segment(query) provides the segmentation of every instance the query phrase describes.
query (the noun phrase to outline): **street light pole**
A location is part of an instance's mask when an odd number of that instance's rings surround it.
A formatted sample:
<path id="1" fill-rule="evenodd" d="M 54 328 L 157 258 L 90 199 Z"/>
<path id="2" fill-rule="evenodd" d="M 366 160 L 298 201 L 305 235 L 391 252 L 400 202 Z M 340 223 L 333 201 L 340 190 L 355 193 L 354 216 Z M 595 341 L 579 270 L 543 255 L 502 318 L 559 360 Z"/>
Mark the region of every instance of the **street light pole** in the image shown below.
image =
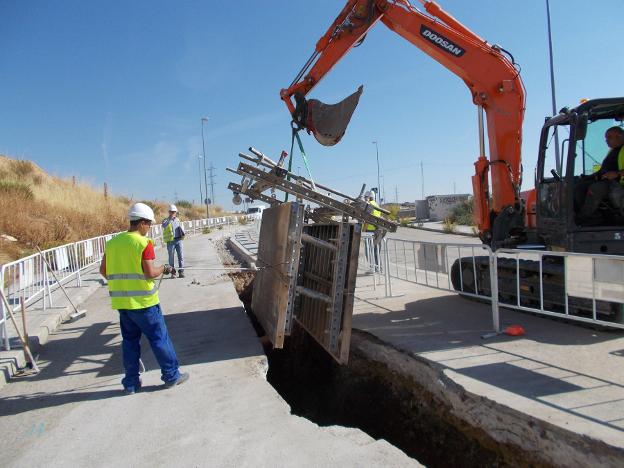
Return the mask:
<path id="1" fill-rule="evenodd" d="M 207 218 L 210 218 L 210 212 L 208 198 L 207 196 L 208 192 L 207 187 L 206 164 L 205 144 L 204 133 L 204 122 L 208 121 L 208 117 L 202 117 L 201 120 L 202 139 L 203 159 L 204 179 L 206 199 L 205 198 L 206 206 Z"/>
<path id="2" fill-rule="evenodd" d="M 378 142 L 376 141 L 371 142 L 376 146 L 376 151 L 377 171 L 377 178 L 378 180 L 377 189 L 378 200 L 380 203 L 381 199 L 381 195 L 380 172 L 379 157 L 378 146 Z"/>
<path id="3" fill-rule="evenodd" d="M 380 188 L 380 195 L 381 193 L 380 200 L 380 205 L 382 201 L 384 202 L 386 201 L 385 190 L 385 180 L 384 176 L 380 176 L 382 185 L 382 188 Z"/>
<path id="4" fill-rule="evenodd" d="M 200 198 L 200 204 L 204 204 L 204 200 L 202 190 L 201 171 L 201 160 L 204 158 L 200 155 L 198 155 L 198 174 L 199 178 Z"/>

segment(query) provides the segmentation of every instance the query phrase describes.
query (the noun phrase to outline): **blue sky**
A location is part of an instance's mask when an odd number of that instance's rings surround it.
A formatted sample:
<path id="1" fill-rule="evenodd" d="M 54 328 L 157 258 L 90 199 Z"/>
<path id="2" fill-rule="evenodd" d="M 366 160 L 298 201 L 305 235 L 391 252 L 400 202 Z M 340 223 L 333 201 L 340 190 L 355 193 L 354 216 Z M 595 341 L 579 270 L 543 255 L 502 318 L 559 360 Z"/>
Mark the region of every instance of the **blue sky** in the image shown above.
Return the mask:
<path id="1" fill-rule="evenodd" d="M 252 145 L 276 158 L 282 149 L 290 150 L 290 116 L 279 97 L 279 90 L 290 83 L 312 51 L 315 44 L 345 3 L 341 0 L 207 1 L 33 1 L 0 0 L 2 27 L 0 38 L 0 153 L 32 160 L 56 176 L 75 176 L 99 186 L 106 181 L 113 192 L 138 198 L 147 197 L 170 201 L 176 192 L 179 198 L 199 201 L 198 155 L 202 153 L 200 117 L 209 116 L 205 129 L 206 157 L 215 167 L 215 197 L 217 204 L 231 208 L 227 183 L 238 179 L 224 169 L 237 166 L 237 154 Z M 347 55 L 309 96 L 332 104 L 364 84 L 364 93 L 342 143 L 330 148 L 321 147 L 311 136 L 303 136 L 315 180 L 354 195 L 362 184 L 376 185 L 375 139 L 378 143 L 387 200 L 394 200 L 396 186 L 400 201 L 419 199 L 423 190 L 419 165 L 424 164 L 424 195 L 471 192 L 470 178 L 478 150 L 475 107 L 463 82 L 379 23 L 369 34 L 364 44 Z M 622 0 L 551 0 L 558 107 L 577 104 L 579 99 L 624 95 L 621 43 Z M 492 0 L 439 0 L 442 7 L 489 42 L 502 45 L 521 65 L 527 96 L 523 151 L 524 189 L 532 185 L 540 128 L 545 116 L 551 114 L 545 0 L 508 1 Z M 304 166 L 296 151 L 295 168 Z"/>

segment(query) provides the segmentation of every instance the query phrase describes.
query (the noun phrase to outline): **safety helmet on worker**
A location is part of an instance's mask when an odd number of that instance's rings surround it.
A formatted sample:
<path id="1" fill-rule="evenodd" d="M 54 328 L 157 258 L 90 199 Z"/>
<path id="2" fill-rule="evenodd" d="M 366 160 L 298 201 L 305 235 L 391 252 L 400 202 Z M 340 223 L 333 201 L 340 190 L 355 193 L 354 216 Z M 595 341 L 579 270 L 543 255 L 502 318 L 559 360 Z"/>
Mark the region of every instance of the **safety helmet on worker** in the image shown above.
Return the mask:
<path id="1" fill-rule="evenodd" d="M 367 191 L 364 193 L 364 197 L 367 198 L 372 198 L 372 195 L 371 191 Z"/>
<path id="2" fill-rule="evenodd" d="M 169 207 L 169 211 L 172 212 L 177 212 L 178 210 L 175 204 L 171 204 Z"/>
<path id="3" fill-rule="evenodd" d="M 155 222 L 155 218 L 153 210 L 145 203 L 134 203 L 130 208 L 128 212 L 128 217 L 131 221 L 135 221 L 143 219 Z"/>

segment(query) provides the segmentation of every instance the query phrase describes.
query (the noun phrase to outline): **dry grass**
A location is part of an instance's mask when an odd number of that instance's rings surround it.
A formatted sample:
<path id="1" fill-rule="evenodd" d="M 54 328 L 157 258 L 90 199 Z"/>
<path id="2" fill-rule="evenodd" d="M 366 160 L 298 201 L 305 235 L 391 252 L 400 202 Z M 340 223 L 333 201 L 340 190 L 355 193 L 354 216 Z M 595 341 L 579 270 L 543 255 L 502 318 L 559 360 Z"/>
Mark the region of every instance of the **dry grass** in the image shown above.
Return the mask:
<path id="1" fill-rule="evenodd" d="M 445 218 L 443 221 L 443 231 L 446 233 L 455 233 L 456 231 L 456 224 L 450 219 L 452 218 Z"/>
<path id="2" fill-rule="evenodd" d="M 109 195 L 105 198 L 103 189 L 97 190 L 88 184 L 51 176 L 30 161 L 13 159 L 0 155 L 0 234 L 7 234 L 16 238 L 18 242 L 0 241 L 0 264 L 32 253 L 36 244 L 42 249 L 121 230 L 127 227 L 126 213 L 129 206 L 133 201 L 126 197 Z M 190 204 L 180 209 L 181 220 L 197 219 L 205 216 L 205 207 Z M 157 220 L 167 216 L 168 204 L 145 201 L 154 209 Z M 213 209 L 213 216 L 222 211 Z"/>

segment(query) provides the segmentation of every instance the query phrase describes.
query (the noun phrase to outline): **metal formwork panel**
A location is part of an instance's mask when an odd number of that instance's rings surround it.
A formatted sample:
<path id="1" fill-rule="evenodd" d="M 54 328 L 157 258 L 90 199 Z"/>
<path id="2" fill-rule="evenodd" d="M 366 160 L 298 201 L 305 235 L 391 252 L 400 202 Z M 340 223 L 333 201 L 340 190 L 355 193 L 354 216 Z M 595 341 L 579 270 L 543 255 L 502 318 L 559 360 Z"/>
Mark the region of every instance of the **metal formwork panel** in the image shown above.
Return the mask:
<path id="1" fill-rule="evenodd" d="M 258 320 L 264 329 L 269 339 L 275 348 L 282 348 L 287 326 L 289 330 L 299 258 L 301 230 L 303 223 L 303 205 L 294 202 L 283 204 L 264 210 L 258 246 L 258 264 L 260 268 L 255 278 L 252 299 L 252 308 Z"/>
<path id="2" fill-rule="evenodd" d="M 361 229 L 360 225 L 344 222 L 335 224 L 317 224 L 304 226 L 302 239 L 303 247 L 300 261 L 297 288 L 298 297 L 294 315 L 298 323 L 327 350 L 330 355 L 340 363 L 347 363 L 351 333 L 351 324 Z"/>

